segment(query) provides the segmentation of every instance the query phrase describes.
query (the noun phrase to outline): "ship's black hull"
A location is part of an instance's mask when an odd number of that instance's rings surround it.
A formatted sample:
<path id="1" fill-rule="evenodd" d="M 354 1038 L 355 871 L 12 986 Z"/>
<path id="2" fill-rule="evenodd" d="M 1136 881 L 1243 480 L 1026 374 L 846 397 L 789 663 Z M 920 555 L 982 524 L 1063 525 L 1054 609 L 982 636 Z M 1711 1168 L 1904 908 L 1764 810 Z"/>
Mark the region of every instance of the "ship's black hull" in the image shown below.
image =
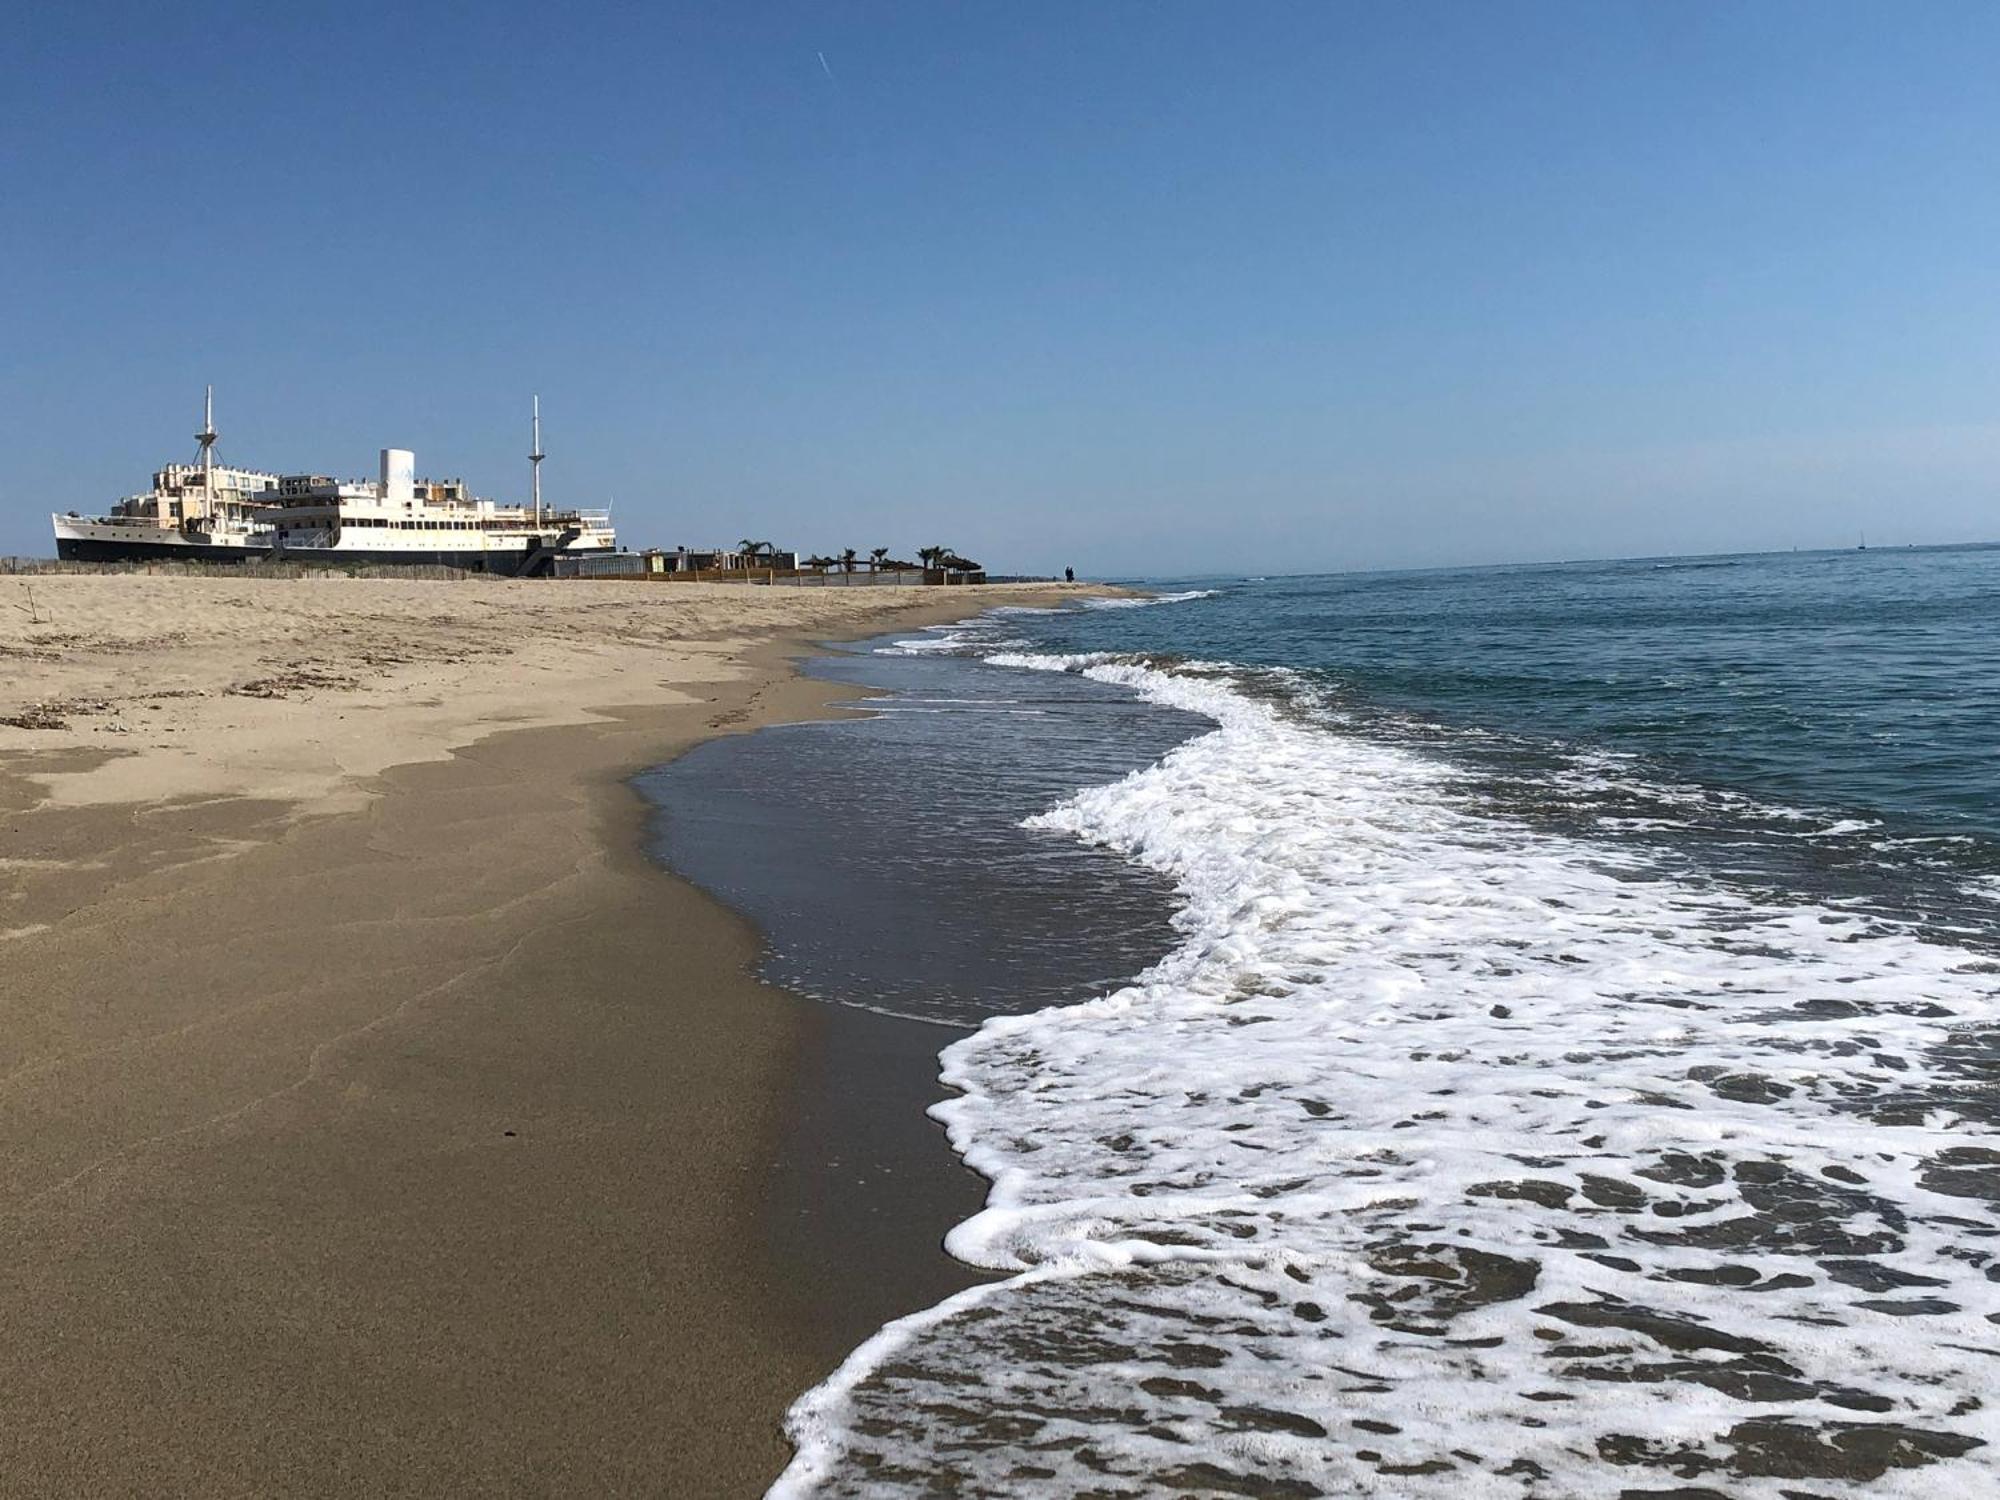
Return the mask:
<path id="1" fill-rule="evenodd" d="M 184 562 L 239 564 L 254 562 L 286 562 L 337 569 L 361 566 L 431 566 L 520 577 L 524 569 L 537 576 L 547 574 L 556 555 L 599 555 L 611 548 L 542 549 L 533 554 L 512 554 L 481 551 L 452 551 L 340 550 L 253 548 L 234 546 L 65 538 L 57 537 L 57 554 L 60 560 L 111 563 Z"/>

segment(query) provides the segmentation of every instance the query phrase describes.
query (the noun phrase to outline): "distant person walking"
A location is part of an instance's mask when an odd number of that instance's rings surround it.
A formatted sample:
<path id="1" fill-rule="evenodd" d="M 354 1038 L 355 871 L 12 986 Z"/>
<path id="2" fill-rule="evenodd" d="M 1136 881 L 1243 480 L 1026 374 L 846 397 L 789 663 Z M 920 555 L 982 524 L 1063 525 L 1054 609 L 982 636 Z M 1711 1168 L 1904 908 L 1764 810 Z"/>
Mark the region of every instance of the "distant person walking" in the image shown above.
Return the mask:
<path id="1" fill-rule="evenodd" d="M 1064 576 L 1067 583 L 1072 583 L 1076 580 L 1073 568 L 1066 567 Z"/>

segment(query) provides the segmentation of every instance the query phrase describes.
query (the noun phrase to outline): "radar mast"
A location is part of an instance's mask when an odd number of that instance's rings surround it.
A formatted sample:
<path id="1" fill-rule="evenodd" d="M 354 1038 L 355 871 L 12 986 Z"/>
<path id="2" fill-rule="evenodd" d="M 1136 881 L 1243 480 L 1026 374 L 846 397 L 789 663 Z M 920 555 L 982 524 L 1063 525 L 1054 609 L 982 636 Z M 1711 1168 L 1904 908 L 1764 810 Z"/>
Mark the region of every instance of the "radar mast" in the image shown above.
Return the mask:
<path id="1" fill-rule="evenodd" d="M 213 388 L 210 384 L 205 390 L 204 427 L 195 435 L 199 444 L 203 477 L 203 493 L 208 508 L 212 513 L 215 497 L 213 474 L 214 470 L 213 448 L 218 436 L 213 424 Z"/>
<path id="2" fill-rule="evenodd" d="M 539 419 L 539 398 L 537 394 L 533 399 L 531 454 L 530 452 L 532 500 L 537 528 L 541 525 L 543 512 L 539 476 L 540 466 L 545 456 L 542 450 Z"/>

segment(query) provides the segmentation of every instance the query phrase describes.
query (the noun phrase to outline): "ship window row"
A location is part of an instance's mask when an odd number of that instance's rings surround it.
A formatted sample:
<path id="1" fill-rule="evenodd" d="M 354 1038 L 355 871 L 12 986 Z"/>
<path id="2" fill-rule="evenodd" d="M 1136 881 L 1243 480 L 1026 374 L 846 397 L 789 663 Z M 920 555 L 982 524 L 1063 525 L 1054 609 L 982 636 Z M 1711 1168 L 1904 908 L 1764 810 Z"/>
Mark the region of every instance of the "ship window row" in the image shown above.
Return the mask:
<path id="1" fill-rule="evenodd" d="M 409 521 L 400 521 L 369 517 L 346 517 L 339 523 L 345 527 L 367 527 L 412 530 L 443 531 L 466 531 L 483 529 L 482 523 L 474 521 L 425 522 Z"/>

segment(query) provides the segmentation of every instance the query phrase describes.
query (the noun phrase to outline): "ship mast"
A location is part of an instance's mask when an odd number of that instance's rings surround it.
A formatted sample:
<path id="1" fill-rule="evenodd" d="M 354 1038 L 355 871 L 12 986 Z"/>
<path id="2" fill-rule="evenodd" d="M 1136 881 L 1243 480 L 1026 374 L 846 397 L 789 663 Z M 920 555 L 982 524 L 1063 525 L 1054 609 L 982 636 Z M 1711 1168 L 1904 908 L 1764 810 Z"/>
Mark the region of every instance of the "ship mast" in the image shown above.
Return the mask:
<path id="1" fill-rule="evenodd" d="M 206 387 L 204 411 L 204 427 L 196 435 L 200 450 L 203 475 L 203 489 L 207 512 L 213 513 L 215 495 L 213 476 L 213 448 L 218 435 L 213 425 L 213 388 L 210 384 Z"/>
<path id="2" fill-rule="evenodd" d="M 542 450 L 539 420 L 539 395 L 533 397 L 532 440 L 530 458 L 531 466 L 532 500 L 537 528 L 542 524 L 542 503 L 539 476 L 540 465 L 545 456 Z"/>

